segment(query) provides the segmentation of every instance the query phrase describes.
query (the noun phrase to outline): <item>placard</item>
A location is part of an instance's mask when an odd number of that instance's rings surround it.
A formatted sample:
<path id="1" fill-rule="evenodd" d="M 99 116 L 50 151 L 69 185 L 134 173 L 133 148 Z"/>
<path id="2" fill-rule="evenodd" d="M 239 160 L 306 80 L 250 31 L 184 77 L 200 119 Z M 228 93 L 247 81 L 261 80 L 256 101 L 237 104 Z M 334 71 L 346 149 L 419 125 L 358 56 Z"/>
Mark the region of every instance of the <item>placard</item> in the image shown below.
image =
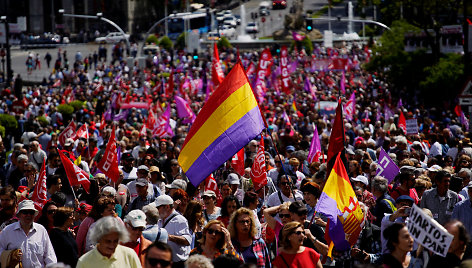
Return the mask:
<path id="1" fill-rule="evenodd" d="M 406 120 L 406 134 L 409 135 L 414 135 L 418 134 L 418 128 L 417 119 L 410 119 Z"/>

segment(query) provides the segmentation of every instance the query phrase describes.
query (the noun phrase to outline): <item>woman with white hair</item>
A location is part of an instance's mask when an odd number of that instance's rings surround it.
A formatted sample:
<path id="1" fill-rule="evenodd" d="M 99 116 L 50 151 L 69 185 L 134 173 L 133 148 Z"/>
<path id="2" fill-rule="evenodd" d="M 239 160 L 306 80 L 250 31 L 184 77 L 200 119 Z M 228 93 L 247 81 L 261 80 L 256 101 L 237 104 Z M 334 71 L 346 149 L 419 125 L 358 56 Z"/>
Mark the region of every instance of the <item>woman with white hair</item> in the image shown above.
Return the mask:
<path id="1" fill-rule="evenodd" d="M 106 216 L 97 221 L 93 229 L 90 230 L 90 237 L 93 243 L 96 243 L 96 247 L 79 258 L 77 265 L 77 268 L 86 267 L 135 267 L 137 268 L 142 266 L 136 253 L 133 249 L 120 245 L 119 242 L 127 242 L 129 238 L 128 232 L 123 223 L 113 216 Z"/>
<path id="2" fill-rule="evenodd" d="M 214 267 L 210 260 L 206 257 L 202 255 L 192 255 L 194 256 L 190 256 L 185 263 L 187 268 L 212 268 Z"/>

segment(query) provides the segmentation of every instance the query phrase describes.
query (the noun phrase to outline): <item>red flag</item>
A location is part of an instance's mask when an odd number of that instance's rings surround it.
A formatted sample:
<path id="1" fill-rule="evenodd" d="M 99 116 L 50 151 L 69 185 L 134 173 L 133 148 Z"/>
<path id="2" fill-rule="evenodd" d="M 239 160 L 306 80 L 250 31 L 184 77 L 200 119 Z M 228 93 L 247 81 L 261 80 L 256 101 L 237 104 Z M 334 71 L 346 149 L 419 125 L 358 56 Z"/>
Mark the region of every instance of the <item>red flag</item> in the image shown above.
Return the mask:
<path id="1" fill-rule="evenodd" d="M 77 131 L 76 136 L 74 140 L 78 138 L 83 138 L 88 139 L 89 137 L 88 129 L 86 124 L 83 124 Z"/>
<path id="2" fill-rule="evenodd" d="M 62 131 L 58 138 L 61 145 L 64 146 L 66 139 L 71 138 L 74 140 L 76 139 L 76 126 L 74 121 L 71 121 L 67 127 Z"/>
<path id="3" fill-rule="evenodd" d="M 153 112 L 151 111 L 149 111 L 147 124 L 146 127 L 151 130 L 154 130 L 155 127 L 157 122 Z"/>
<path id="4" fill-rule="evenodd" d="M 456 115 L 459 117 L 461 116 L 462 110 L 460 105 L 456 105 L 455 109 L 454 110 Z"/>
<path id="5" fill-rule="evenodd" d="M 40 172 L 38 178 L 38 180 L 35 186 L 31 199 L 34 203 L 36 210 L 37 208 L 40 212 L 43 208 L 43 207 L 47 201 L 47 197 L 46 176 L 46 162 L 44 158 L 43 160 L 43 164 Z"/>
<path id="6" fill-rule="evenodd" d="M 265 161 L 264 144 L 263 136 L 261 134 L 261 141 L 259 146 L 258 151 L 254 160 L 253 165 L 251 169 L 250 176 L 254 186 L 255 190 L 257 191 L 267 184 L 267 173 L 265 165 Z"/>
<path id="7" fill-rule="evenodd" d="M 339 100 L 338 105 L 336 109 L 336 114 L 331 133 L 330 137 L 328 150 L 327 155 L 327 175 L 328 177 L 334 164 L 336 157 L 344 148 L 345 137 L 344 128 L 343 116 L 341 100 Z"/>
<path id="8" fill-rule="evenodd" d="M 237 173 L 242 176 L 244 175 L 244 147 L 232 157 L 231 166 L 236 172 Z"/>
<path id="9" fill-rule="evenodd" d="M 403 132 L 405 134 L 407 133 L 406 126 L 406 120 L 403 114 L 403 112 L 400 112 L 399 120 L 398 123 L 399 127 Z"/>
<path id="10" fill-rule="evenodd" d="M 99 130 L 103 130 L 104 129 L 106 125 L 106 121 L 104 116 L 102 115 L 101 121 L 100 124 Z"/>
<path id="11" fill-rule="evenodd" d="M 204 185 L 204 189 L 205 191 L 210 190 L 214 192 L 217 196 L 221 193 L 219 193 L 219 189 L 216 181 L 212 173 L 205 179 Z"/>
<path id="12" fill-rule="evenodd" d="M 283 45 L 281 49 L 280 60 L 281 75 L 282 87 L 283 91 L 287 94 L 290 94 L 291 90 L 291 81 L 288 69 L 288 54 L 287 47 Z"/>
<path id="13" fill-rule="evenodd" d="M 90 185 L 90 180 L 89 182 L 90 175 L 84 171 L 74 164 L 73 164 L 71 160 L 65 156 L 61 150 L 59 150 L 59 154 L 66 173 L 71 186 L 80 185 L 82 185 L 87 193 L 89 193 Z"/>
<path id="14" fill-rule="evenodd" d="M 169 77 L 168 82 L 165 89 L 165 94 L 169 96 L 173 95 L 174 89 L 174 77 L 173 69 L 172 69 Z"/>
<path id="15" fill-rule="evenodd" d="M 104 153 L 103 156 L 97 166 L 106 176 L 112 180 L 112 181 L 117 182 L 119 178 L 119 171 L 118 166 L 117 153 L 115 137 L 115 126 L 113 125 L 112 131 Z"/>
<path id="16" fill-rule="evenodd" d="M 224 80 L 224 73 L 223 73 L 220 61 L 218 50 L 216 43 L 214 43 L 213 55 L 212 64 L 212 80 L 214 85 L 217 86 Z"/>
<path id="17" fill-rule="evenodd" d="M 145 125 L 144 123 L 140 131 L 140 137 L 145 137 L 147 133 L 146 123 Z"/>

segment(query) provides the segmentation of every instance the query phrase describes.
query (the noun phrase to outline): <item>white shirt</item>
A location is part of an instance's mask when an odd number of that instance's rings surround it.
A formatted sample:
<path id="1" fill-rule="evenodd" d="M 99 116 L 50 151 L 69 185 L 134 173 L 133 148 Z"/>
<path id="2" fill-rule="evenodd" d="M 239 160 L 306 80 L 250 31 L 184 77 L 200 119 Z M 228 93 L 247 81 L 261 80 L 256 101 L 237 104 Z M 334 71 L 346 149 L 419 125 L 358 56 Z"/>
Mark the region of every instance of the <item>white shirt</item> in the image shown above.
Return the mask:
<path id="1" fill-rule="evenodd" d="M 191 250 L 190 245 L 192 242 L 192 236 L 190 232 L 187 219 L 174 210 L 164 221 L 161 218 L 158 222 L 158 227 L 163 228 L 167 231 L 168 235 L 182 236 L 189 242 L 188 246 L 179 245 L 174 242 L 168 241 L 168 245 L 172 248 L 173 256 L 173 262 L 178 262 L 187 260 L 189 256 L 190 250 Z M 169 219 L 171 219 L 164 228 L 163 225 Z M 172 219 L 169 218 L 173 217 Z"/>
<path id="2" fill-rule="evenodd" d="M 136 180 L 137 178 L 137 168 L 135 167 L 133 167 L 131 171 L 128 174 L 123 168 L 123 166 L 119 166 L 119 169 L 123 171 L 123 176 L 124 176 L 123 180 Z"/>
<path id="3" fill-rule="evenodd" d="M 276 192 L 272 194 L 268 197 L 267 206 L 270 207 L 281 205 L 282 203 L 280 202 L 279 193 L 280 192 L 280 195 L 284 203 L 285 202 L 289 202 L 287 201 L 294 202 L 295 200 L 294 198 L 290 198 L 284 195 L 281 191 L 276 191 L 278 192 Z M 303 200 L 304 198 L 302 194 L 299 190 L 294 190 L 296 200 Z"/>
<path id="4" fill-rule="evenodd" d="M 128 188 L 128 190 L 130 195 L 130 199 L 129 204 L 131 204 L 131 203 L 138 195 L 136 188 L 136 182 L 135 180 L 130 182 L 126 185 Z M 148 195 L 154 196 L 153 184 L 149 182 L 148 183 L 148 187 L 147 189 Z"/>
<path id="5" fill-rule="evenodd" d="M 27 236 L 21 227 L 18 221 L 7 226 L 0 234 L 0 254 L 5 250 L 12 250 L 21 248 L 23 254 L 22 259 L 22 263 L 24 268 L 43 267 L 49 264 L 57 263 L 57 258 L 47 232 L 45 228 L 41 225 L 34 222 Z"/>

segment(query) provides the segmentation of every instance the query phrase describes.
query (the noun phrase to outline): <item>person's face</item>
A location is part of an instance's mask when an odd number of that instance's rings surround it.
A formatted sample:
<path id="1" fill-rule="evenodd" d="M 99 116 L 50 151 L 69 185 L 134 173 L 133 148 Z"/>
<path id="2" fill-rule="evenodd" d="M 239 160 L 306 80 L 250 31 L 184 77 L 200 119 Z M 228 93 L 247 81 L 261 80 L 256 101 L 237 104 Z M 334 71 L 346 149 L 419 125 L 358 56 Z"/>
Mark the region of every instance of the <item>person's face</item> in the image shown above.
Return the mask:
<path id="1" fill-rule="evenodd" d="M 228 215 L 232 215 L 233 212 L 236 211 L 237 207 L 236 201 L 232 200 L 234 201 L 229 201 L 227 204 L 227 209 Z"/>
<path id="2" fill-rule="evenodd" d="M 110 233 L 105 235 L 101 237 L 99 241 L 98 240 L 97 248 L 100 253 L 105 256 L 110 256 L 114 253 L 119 241 L 119 233 L 117 232 L 112 232 Z"/>
<path id="3" fill-rule="evenodd" d="M 114 216 L 115 212 L 115 205 L 113 204 L 108 204 L 104 211 L 103 210 L 102 217 L 110 216 Z"/>
<path id="4" fill-rule="evenodd" d="M 141 236 L 144 229 L 144 227 L 133 227 L 131 224 L 127 223 L 126 223 L 126 227 L 129 233 L 130 237 L 130 241 L 136 242 Z"/>
<path id="5" fill-rule="evenodd" d="M 36 173 L 35 169 L 31 166 L 26 166 L 24 170 L 24 174 L 26 178 L 27 177 L 35 175 Z"/>
<path id="6" fill-rule="evenodd" d="M 449 189 L 451 178 L 449 177 L 444 177 L 437 183 L 437 187 L 438 191 L 442 192 L 443 191 L 447 191 Z"/>
<path id="7" fill-rule="evenodd" d="M 205 206 L 205 207 L 209 208 L 207 207 L 213 207 L 214 205 L 214 201 L 212 197 L 204 196 L 203 199 Z"/>
<path id="8" fill-rule="evenodd" d="M 460 250 L 463 245 L 463 242 L 459 240 L 459 232 L 458 227 L 454 224 L 450 224 L 446 226 L 446 230 L 452 235 L 453 235 L 453 239 L 450 246 L 448 250 L 448 253 L 454 253 Z"/>
<path id="9" fill-rule="evenodd" d="M 179 166 L 178 162 L 172 162 L 171 164 L 171 168 L 174 172 L 175 171 L 179 170 Z"/>
<path id="10" fill-rule="evenodd" d="M 137 185 L 136 183 L 136 188 L 138 196 L 142 197 L 146 197 L 147 195 L 147 190 L 148 186 L 147 185 L 145 186 Z"/>
<path id="11" fill-rule="evenodd" d="M 289 235 L 289 240 L 292 248 L 298 248 L 302 245 L 305 238 L 305 233 L 302 227 L 298 227 L 293 233 Z"/>
<path id="12" fill-rule="evenodd" d="M 219 240 L 223 238 L 223 233 L 221 228 L 223 228 L 218 224 L 211 224 L 213 225 L 209 226 L 205 233 L 205 242 L 209 242 L 209 243 L 214 245 Z"/>
<path id="13" fill-rule="evenodd" d="M 283 225 L 287 224 L 287 223 L 292 221 L 292 218 L 291 214 L 288 209 L 282 209 L 284 210 L 280 210 L 278 214 L 279 218 L 280 218 Z"/>
<path id="14" fill-rule="evenodd" d="M 122 182 L 124 178 L 124 174 L 123 171 L 120 170 L 119 173 L 119 177 L 117 183 L 116 181 L 116 185 L 122 184 L 120 183 Z"/>
<path id="15" fill-rule="evenodd" d="M 158 207 L 157 207 L 159 214 L 159 215 L 161 219 L 164 218 L 168 217 L 170 214 L 170 209 L 169 205 L 162 205 Z"/>
<path id="16" fill-rule="evenodd" d="M 233 194 L 236 193 L 237 189 L 238 189 L 238 185 L 236 184 L 231 184 L 230 187 L 231 187 L 231 191 Z"/>
<path id="17" fill-rule="evenodd" d="M 308 192 L 303 192 L 304 198 L 306 202 L 306 203 L 312 207 L 317 204 L 317 200 L 315 196 L 315 195 L 312 194 Z"/>
<path id="18" fill-rule="evenodd" d="M 410 189 L 414 187 L 415 185 L 416 179 L 414 174 L 411 174 L 407 181 L 407 185 L 408 189 Z"/>
<path id="19" fill-rule="evenodd" d="M 299 164 L 295 163 L 294 163 L 292 164 L 291 165 L 292 169 L 294 172 L 298 170 Z"/>
<path id="20" fill-rule="evenodd" d="M 123 166 L 125 166 L 127 168 L 132 167 L 133 163 L 133 160 L 127 159 L 123 159 L 122 162 L 123 162 Z"/>
<path id="21" fill-rule="evenodd" d="M 24 167 L 27 162 L 26 160 L 18 160 L 17 162 L 17 166 L 20 170 L 24 170 Z"/>
<path id="22" fill-rule="evenodd" d="M 225 197 L 231 195 L 232 191 L 230 186 L 228 185 L 224 185 L 221 189 L 221 193 L 223 197 Z"/>
<path id="23" fill-rule="evenodd" d="M 242 214 L 238 216 L 236 223 L 236 228 L 238 233 L 241 234 L 247 234 L 250 232 L 252 221 L 251 216 L 246 214 Z"/>
<path id="24" fill-rule="evenodd" d="M 394 243 L 395 248 L 396 248 L 402 251 L 403 252 L 408 252 L 412 250 L 413 248 L 413 239 L 408 230 L 406 227 L 404 227 L 399 231 L 398 238 L 398 243 Z"/>
<path id="25" fill-rule="evenodd" d="M 274 159 L 275 166 L 279 169 L 282 167 L 282 163 L 280 159 L 280 157 L 276 156 Z"/>
<path id="26" fill-rule="evenodd" d="M 140 169 L 141 170 L 138 170 L 137 174 L 139 179 L 140 178 L 146 178 L 147 180 L 148 175 L 148 171 L 144 170 L 145 169 Z"/>
<path id="27" fill-rule="evenodd" d="M 357 164 L 353 162 L 349 162 L 349 171 L 352 172 L 356 171 L 357 169 Z"/>
<path id="28" fill-rule="evenodd" d="M 161 250 L 156 248 L 157 247 L 151 247 L 148 252 L 146 256 L 144 268 L 166 268 L 171 267 L 172 263 L 172 255 L 170 252 Z"/>
<path id="29" fill-rule="evenodd" d="M 292 213 L 291 211 L 290 215 L 291 213 L 292 220 L 300 223 L 303 224 L 306 219 L 306 212 L 296 213 Z"/>
<path id="30" fill-rule="evenodd" d="M 359 189 L 355 190 L 356 198 L 357 196 L 358 201 L 363 202 L 363 191 L 362 189 Z"/>
<path id="31" fill-rule="evenodd" d="M 290 178 L 289 180 L 286 176 L 282 176 L 284 177 L 281 177 L 280 182 L 280 188 L 284 194 L 289 193 L 290 191 Z"/>
<path id="32" fill-rule="evenodd" d="M 51 222 L 53 221 L 53 217 L 55 214 L 57 210 L 57 206 L 53 205 L 50 205 L 47 209 L 47 216 L 49 221 Z"/>
<path id="33" fill-rule="evenodd" d="M 33 223 L 35 215 L 35 211 L 33 210 L 21 210 L 17 215 L 21 224 L 29 226 L 30 225 Z"/>
<path id="34" fill-rule="evenodd" d="M 62 187 L 62 183 L 61 179 L 58 179 L 57 184 L 55 184 L 55 187 L 56 191 L 60 191 Z"/>
<path id="35" fill-rule="evenodd" d="M 14 199 L 10 198 L 10 196 L 8 195 L 0 195 L 0 204 L 3 209 L 12 208 L 14 207 Z"/>

